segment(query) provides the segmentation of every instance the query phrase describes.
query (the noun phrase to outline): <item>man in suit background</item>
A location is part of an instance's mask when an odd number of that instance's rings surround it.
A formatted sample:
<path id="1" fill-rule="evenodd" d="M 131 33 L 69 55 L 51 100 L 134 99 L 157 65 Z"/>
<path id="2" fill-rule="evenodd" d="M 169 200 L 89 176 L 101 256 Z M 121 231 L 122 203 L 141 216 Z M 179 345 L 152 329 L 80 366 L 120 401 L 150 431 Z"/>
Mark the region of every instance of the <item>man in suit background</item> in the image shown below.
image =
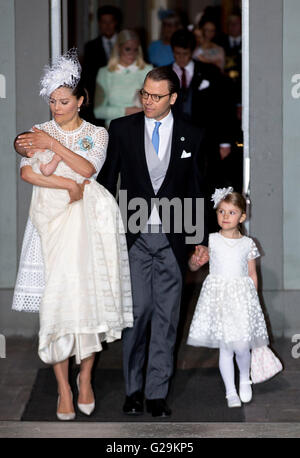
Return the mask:
<path id="1" fill-rule="evenodd" d="M 170 213 L 170 229 L 165 231 L 163 210 L 151 205 L 153 199 L 165 199 L 170 203 L 175 197 L 183 204 L 186 197 L 201 197 L 202 178 L 201 173 L 203 132 L 173 115 L 171 108 L 175 104 L 179 89 L 179 82 L 175 73 L 168 67 L 158 67 L 147 74 L 141 94 L 143 112 L 111 121 L 109 132 L 109 142 L 106 161 L 98 177 L 99 181 L 115 196 L 118 177 L 120 172 L 120 186 L 119 201 L 124 190 L 129 203 L 136 199 L 144 199 L 147 209 L 146 216 L 142 230 L 134 230 L 128 223 L 127 236 L 134 308 L 134 326 L 125 330 L 123 334 L 123 364 L 126 387 L 126 399 L 122 410 L 127 414 L 142 414 L 144 393 L 147 401 L 147 409 L 154 417 L 165 417 L 171 415 L 171 411 L 166 402 L 170 378 L 173 371 L 173 357 L 179 317 L 182 285 L 182 277 L 187 265 L 187 254 L 184 231 L 176 231 L 175 215 Z M 201 246 L 198 239 L 197 252 L 200 266 L 208 260 L 207 247 Z M 149 345 L 147 348 L 147 325 L 152 324 Z M 143 371 L 146 359 L 148 358 L 144 389 L 144 380 Z M 127 222 L 131 217 L 134 211 L 128 211 L 126 207 Z"/>
<path id="2" fill-rule="evenodd" d="M 239 11 L 234 11 L 228 18 L 227 26 L 228 34 L 225 34 L 220 38 L 219 43 L 224 48 L 226 57 L 225 68 L 225 74 L 230 77 L 234 84 L 236 104 L 241 106 L 241 100 L 242 70 L 242 20 L 241 15 Z"/>
<path id="3" fill-rule="evenodd" d="M 232 84 L 229 78 L 225 77 L 215 65 L 204 63 L 191 58 L 196 45 L 195 35 L 187 30 L 179 30 L 173 34 L 171 41 L 175 61 L 171 66 L 178 76 L 180 83 L 180 88 L 178 98 L 174 108 L 174 113 L 180 113 L 186 121 L 204 129 L 206 133 L 206 159 L 209 187 L 208 191 L 210 195 L 215 188 L 232 185 L 237 190 L 241 172 L 234 142 L 235 116 L 235 103 Z M 215 214 L 211 205 L 210 218 L 210 231 L 217 230 Z"/>
<path id="4" fill-rule="evenodd" d="M 82 69 L 82 79 L 84 86 L 87 90 L 89 95 L 89 106 L 81 114 L 83 118 L 97 125 L 104 125 L 104 121 L 95 119 L 93 113 L 93 105 L 95 90 L 95 84 L 98 71 L 100 68 L 106 66 L 110 57 L 112 49 L 116 41 L 118 33 L 120 29 L 122 21 L 122 13 L 119 8 L 112 6 L 102 6 L 97 11 L 97 17 L 100 34 L 97 38 L 86 43 L 84 50 Z"/>
<path id="5" fill-rule="evenodd" d="M 231 150 L 232 134 L 232 127 L 231 123 L 234 110 L 233 102 L 230 97 L 230 81 L 224 78 L 220 71 L 216 66 L 198 61 L 191 58 L 196 45 L 196 40 L 194 34 L 187 30 L 178 30 L 172 37 L 171 42 L 175 61 L 172 65 L 172 69 L 176 72 L 180 81 L 180 89 L 178 99 L 174 109 L 177 113 L 181 112 L 184 118 L 188 121 L 200 127 L 205 128 L 211 141 L 218 146 L 219 154 L 222 159 L 228 156 Z"/>

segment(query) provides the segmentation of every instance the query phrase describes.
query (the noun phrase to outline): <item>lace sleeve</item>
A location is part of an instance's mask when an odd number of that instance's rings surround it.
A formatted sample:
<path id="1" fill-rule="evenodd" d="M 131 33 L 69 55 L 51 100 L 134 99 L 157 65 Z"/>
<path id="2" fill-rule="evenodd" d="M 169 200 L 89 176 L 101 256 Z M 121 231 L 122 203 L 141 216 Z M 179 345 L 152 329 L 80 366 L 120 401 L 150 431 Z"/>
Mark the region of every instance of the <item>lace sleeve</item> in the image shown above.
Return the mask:
<path id="1" fill-rule="evenodd" d="M 255 243 L 251 238 L 250 241 L 250 247 L 248 256 L 248 260 L 251 260 L 256 258 L 260 256 L 260 254 L 257 247 Z"/>
<path id="2" fill-rule="evenodd" d="M 108 133 L 105 128 L 99 127 L 96 131 L 93 137 L 94 143 L 92 148 L 87 152 L 86 159 L 93 164 L 94 168 L 95 166 L 96 174 L 94 175 L 95 179 L 102 167 L 105 161 L 108 142 Z"/>
<path id="3" fill-rule="evenodd" d="M 30 166 L 32 165 L 30 159 L 31 158 L 23 157 L 22 158 L 20 164 L 20 168 L 21 168 L 28 165 Z"/>

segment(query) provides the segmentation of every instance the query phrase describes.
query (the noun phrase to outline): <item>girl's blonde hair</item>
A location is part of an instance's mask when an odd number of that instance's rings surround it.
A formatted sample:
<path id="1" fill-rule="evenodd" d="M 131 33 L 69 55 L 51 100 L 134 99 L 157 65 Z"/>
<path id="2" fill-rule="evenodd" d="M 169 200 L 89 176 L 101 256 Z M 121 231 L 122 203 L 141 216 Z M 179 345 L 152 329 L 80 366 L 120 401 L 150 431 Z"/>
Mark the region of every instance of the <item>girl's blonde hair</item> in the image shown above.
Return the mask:
<path id="1" fill-rule="evenodd" d="M 137 41 L 138 45 L 138 53 L 136 61 L 136 65 L 137 65 L 139 69 L 144 69 L 146 65 L 143 57 L 143 53 L 138 34 L 132 30 L 126 29 L 121 31 L 118 35 L 116 42 L 113 48 L 111 56 L 108 63 L 108 69 L 111 73 L 116 70 L 119 64 L 120 60 L 120 47 L 127 42 L 131 40 Z"/>
<path id="2" fill-rule="evenodd" d="M 244 196 L 241 194 L 237 192 L 233 191 L 218 203 L 216 210 L 218 210 L 221 203 L 224 202 L 229 203 L 235 206 L 241 210 L 242 214 L 246 214 L 247 206 L 246 200 Z M 243 226 L 241 222 L 238 225 L 239 230 L 243 235 L 244 231 Z"/>

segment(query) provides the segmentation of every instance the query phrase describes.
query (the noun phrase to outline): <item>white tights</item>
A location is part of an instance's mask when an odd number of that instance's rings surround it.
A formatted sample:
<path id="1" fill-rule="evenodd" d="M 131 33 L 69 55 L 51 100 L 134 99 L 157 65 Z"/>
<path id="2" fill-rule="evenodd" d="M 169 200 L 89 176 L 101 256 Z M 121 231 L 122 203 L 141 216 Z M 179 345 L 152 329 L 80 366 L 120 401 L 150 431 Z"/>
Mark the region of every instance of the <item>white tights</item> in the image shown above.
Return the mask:
<path id="1" fill-rule="evenodd" d="M 245 382 L 249 381 L 250 363 L 251 359 L 249 346 L 245 345 L 240 345 L 232 350 L 228 350 L 224 348 L 220 348 L 219 359 L 219 367 L 224 384 L 225 384 L 226 396 L 236 394 L 235 380 L 234 373 L 234 364 L 233 357 L 235 352 L 236 360 L 240 374 L 240 382 Z"/>

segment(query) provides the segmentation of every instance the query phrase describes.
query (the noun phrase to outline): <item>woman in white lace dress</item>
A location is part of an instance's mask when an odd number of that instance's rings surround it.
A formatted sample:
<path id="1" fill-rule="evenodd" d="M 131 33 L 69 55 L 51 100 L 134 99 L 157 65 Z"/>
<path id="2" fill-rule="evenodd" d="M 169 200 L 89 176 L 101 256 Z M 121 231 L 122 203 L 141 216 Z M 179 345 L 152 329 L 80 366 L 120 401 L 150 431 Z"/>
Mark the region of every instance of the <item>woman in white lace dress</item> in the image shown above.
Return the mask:
<path id="1" fill-rule="evenodd" d="M 38 353 L 43 362 L 53 365 L 58 385 L 58 397 L 57 415 L 60 420 L 69 420 L 75 418 L 73 399 L 68 378 L 69 356 L 75 356 L 80 372 L 77 381 L 79 391 L 78 408 L 89 416 L 95 407 L 91 381 L 91 375 L 95 354 L 102 349 L 101 341 L 111 342 L 121 338 L 122 329 L 132 326 L 133 321 L 130 277 L 126 241 L 119 209 L 114 197 L 103 187 L 94 180 L 105 161 L 108 138 L 107 131 L 82 120 L 79 115 L 80 108 L 84 101 L 85 93 L 79 82 L 80 66 L 76 56 L 69 54 L 57 60 L 55 65 L 47 69 L 42 84 L 42 89 L 48 98 L 53 120 L 36 126 L 30 132 L 19 136 L 16 143 L 18 152 L 27 151 L 27 157 L 21 160 L 21 178 L 34 185 L 27 227 L 25 233 L 13 304 L 13 310 L 39 311 L 40 317 L 39 346 Z"/>
<path id="2" fill-rule="evenodd" d="M 259 253 L 254 241 L 249 237 L 241 235 L 240 226 L 246 217 L 246 201 L 242 195 L 233 191 L 232 187 L 217 190 L 213 196 L 217 210 L 217 218 L 221 231 L 209 235 L 210 272 L 202 287 L 190 328 L 187 342 L 189 345 L 220 348 L 219 365 L 220 371 L 225 385 L 227 402 L 229 407 L 241 407 L 241 401 L 249 402 L 252 397 L 250 375 L 251 349 L 268 345 L 268 335 L 264 317 L 257 294 L 257 279 L 255 259 Z M 235 355 L 240 374 L 239 396 L 235 386 L 234 366 L 233 357 Z M 197 259 L 194 254 L 190 260 L 190 270 L 198 270 Z"/>

